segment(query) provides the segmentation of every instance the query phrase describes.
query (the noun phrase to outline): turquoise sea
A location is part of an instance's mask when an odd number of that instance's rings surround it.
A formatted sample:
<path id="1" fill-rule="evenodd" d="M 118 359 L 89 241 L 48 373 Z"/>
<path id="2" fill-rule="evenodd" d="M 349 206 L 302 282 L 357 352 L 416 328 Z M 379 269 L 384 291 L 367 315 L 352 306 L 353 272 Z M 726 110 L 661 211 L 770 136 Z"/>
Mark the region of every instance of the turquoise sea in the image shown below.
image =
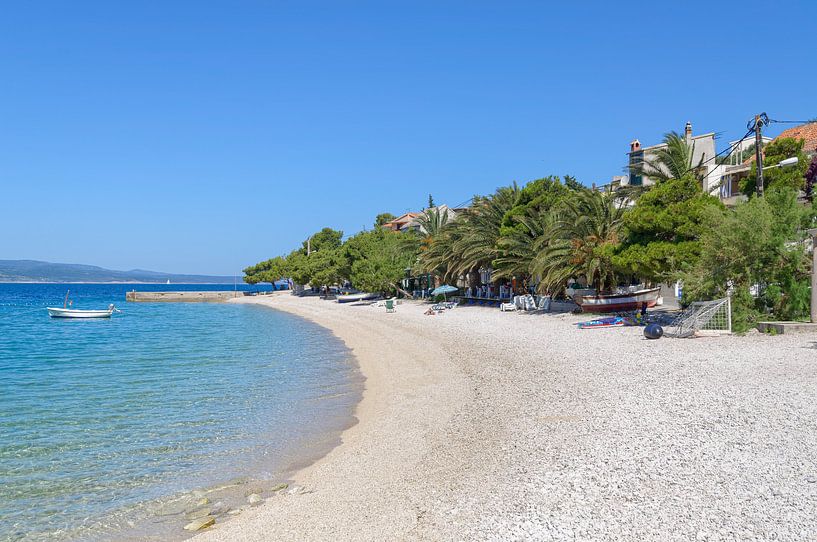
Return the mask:
<path id="1" fill-rule="evenodd" d="M 353 422 L 352 412 L 361 394 L 361 378 L 348 350 L 328 331 L 302 319 L 263 307 L 231 304 L 177 303 L 124 303 L 126 290 L 233 289 L 229 286 L 0 284 L 0 541 L 112 540 L 148 536 L 167 541 L 183 537 L 184 512 L 204 496 L 222 511 L 243 504 L 247 487 L 266 487 L 284 480 L 290 467 L 321 454 L 336 442 L 339 432 Z M 109 320 L 65 320 L 49 318 L 45 306 L 60 306 L 69 287 L 74 308 L 102 308 L 113 302 L 123 311 Z"/>

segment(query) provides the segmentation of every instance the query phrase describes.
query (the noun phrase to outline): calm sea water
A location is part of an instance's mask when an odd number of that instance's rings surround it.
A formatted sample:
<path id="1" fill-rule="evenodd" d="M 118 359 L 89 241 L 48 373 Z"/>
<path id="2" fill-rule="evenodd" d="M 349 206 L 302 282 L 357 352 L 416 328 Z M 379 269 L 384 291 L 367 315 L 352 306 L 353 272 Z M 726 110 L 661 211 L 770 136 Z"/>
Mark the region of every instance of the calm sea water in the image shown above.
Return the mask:
<path id="1" fill-rule="evenodd" d="M 347 349 L 326 330 L 299 318 L 261 307 L 229 304 L 125 304 L 126 290 L 233 289 L 223 286 L 48 285 L 0 284 L 0 541 L 79 540 L 115 540 L 133 532 L 171 538 L 182 533 L 179 503 L 226 482 L 279 482 L 288 467 L 308 454 L 318 454 L 352 419 L 352 411 L 360 395 L 360 377 Z M 75 308 L 100 308 L 114 302 L 123 312 L 110 319 L 90 320 L 49 319 L 44 306 L 60 306 L 69 286 Z"/>

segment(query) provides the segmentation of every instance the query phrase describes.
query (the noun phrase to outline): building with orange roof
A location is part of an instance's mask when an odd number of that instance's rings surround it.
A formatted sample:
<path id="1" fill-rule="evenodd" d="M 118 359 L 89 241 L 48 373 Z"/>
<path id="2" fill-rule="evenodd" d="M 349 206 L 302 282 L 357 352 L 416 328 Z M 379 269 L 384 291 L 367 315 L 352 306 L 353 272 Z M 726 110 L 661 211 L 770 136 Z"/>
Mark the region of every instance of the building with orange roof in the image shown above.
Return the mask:
<path id="1" fill-rule="evenodd" d="M 424 234 L 426 233 L 421 221 L 421 217 L 427 212 L 433 209 L 437 209 L 442 213 L 446 213 L 448 221 L 453 220 L 462 209 L 453 209 L 444 204 L 428 209 L 421 212 L 408 212 L 388 222 L 384 223 L 381 227 L 387 229 L 400 232 L 413 231 L 417 231 Z"/>
<path id="2" fill-rule="evenodd" d="M 419 224 L 416 219 L 422 214 L 418 212 L 408 212 L 390 221 L 383 224 L 382 227 L 393 231 L 406 231 L 412 229 L 419 229 Z"/>
<path id="3" fill-rule="evenodd" d="M 774 139 L 786 138 L 803 139 L 805 143 L 803 149 L 807 156 L 812 157 L 817 151 L 817 121 L 816 121 L 790 128 L 784 131 Z"/>

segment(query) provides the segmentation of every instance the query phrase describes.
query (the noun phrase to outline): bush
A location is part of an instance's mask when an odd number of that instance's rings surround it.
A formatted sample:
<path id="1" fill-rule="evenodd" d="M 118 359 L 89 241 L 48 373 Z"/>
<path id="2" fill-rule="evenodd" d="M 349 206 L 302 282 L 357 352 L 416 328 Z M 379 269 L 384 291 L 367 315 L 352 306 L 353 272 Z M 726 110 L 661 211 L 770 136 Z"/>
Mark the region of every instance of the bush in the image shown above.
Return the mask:
<path id="1" fill-rule="evenodd" d="M 755 327 L 760 319 L 760 314 L 757 309 L 754 297 L 750 293 L 749 288 L 737 288 L 732 294 L 731 304 L 732 310 L 732 330 L 736 333 L 744 333 Z"/>
<path id="2" fill-rule="evenodd" d="M 798 205 L 794 189 L 774 185 L 763 198 L 755 198 L 730 210 L 711 211 L 707 227 L 701 237 L 701 256 L 694 269 L 684 277 L 685 293 L 689 300 L 704 300 L 722 297 L 732 290 L 733 328 L 736 332 L 744 332 L 754 326 L 759 319 L 776 320 L 780 319 L 795 320 L 804 318 L 809 314 L 810 294 L 808 283 L 810 268 L 803 241 L 803 228 L 809 226 L 813 218 L 813 210 Z M 760 292 L 756 300 L 749 292 L 756 287 Z"/>

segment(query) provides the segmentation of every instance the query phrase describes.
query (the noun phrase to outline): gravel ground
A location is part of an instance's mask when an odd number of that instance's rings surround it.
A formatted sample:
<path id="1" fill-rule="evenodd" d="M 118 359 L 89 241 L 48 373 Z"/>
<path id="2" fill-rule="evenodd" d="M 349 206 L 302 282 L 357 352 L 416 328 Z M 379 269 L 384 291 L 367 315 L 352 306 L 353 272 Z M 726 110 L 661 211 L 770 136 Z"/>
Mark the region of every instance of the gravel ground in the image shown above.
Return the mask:
<path id="1" fill-rule="evenodd" d="M 423 316 L 424 305 L 405 303 L 393 315 L 369 306 L 345 306 L 323 301 L 280 296 L 266 302 L 328 326 L 355 351 L 368 384 L 355 426 L 344 434 L 344 444 L 294 478 L 304 493 L 277 497 L 200 536 L 202 540 L 720 540 L 817 540 L 817 337 L 806 335 L 644 340 L 640 328 L 578 330 L 573 324 L 588 317 L 568 315 L 502 313 L 496 309 L 461 307 L 440 316 Z"/>

